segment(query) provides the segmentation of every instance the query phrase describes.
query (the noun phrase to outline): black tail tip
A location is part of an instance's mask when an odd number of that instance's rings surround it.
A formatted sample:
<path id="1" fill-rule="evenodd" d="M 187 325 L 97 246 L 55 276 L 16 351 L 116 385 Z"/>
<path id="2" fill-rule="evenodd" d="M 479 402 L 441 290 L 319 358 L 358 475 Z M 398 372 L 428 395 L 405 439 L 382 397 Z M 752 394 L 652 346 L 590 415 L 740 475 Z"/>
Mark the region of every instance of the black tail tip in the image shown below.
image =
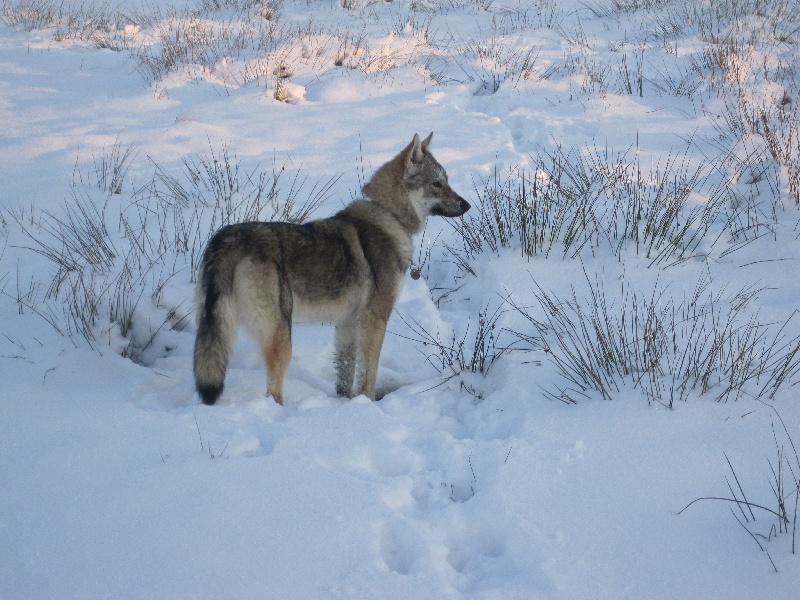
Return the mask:
<path id="1" fill-rule="evenodd" d="M 222 393 L 223 387 L 222 385 L 198 385 L 197 390 L 203 403 L 207 405 L 213 405 Z"/>

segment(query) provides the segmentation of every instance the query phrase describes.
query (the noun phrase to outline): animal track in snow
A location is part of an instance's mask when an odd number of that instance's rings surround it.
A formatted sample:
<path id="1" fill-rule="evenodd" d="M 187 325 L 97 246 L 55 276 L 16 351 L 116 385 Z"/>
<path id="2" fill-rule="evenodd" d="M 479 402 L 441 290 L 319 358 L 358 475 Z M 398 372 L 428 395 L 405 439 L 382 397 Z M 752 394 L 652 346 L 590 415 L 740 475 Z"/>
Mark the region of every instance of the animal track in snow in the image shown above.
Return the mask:
<path id="1" fill-rule="evenodd" d="M 512 562 L 506 558 L 506 547 L 504 537 L 497 532 L 485 527 L 466 522 L 455 528 L 455 533 L 451 533 L 447 545 L 448 549 L 446 559 L 454 572 L 450 582 L 459 592 L 466 593 L 477 592 L 484 583 L 510 575 L 516 570 Z"/>
<path id="2" fill-rule="evenodd" d="M 560 459 L 561 463 L 569 463 L 584 459 L 584 454 L 585 446 L 583 441 L 579 440 L 574 443 L 574 444 L 569 450 L 561 454 Z"/>
<path id="3" fill-rule="evenodd" d="M 403 445 L 397 445 L 386 447 L 376 448 L 364 447 L 354 450 L 350 465 L 358 471 L 371 477 L 386 478 L 398 477 L 420 469 L 422 462 L 417 454 L 409 448 Z"/>
<path id="4" fill-rule="evenodd" d="M 396 523 L 390 526 L 384 526 L 380 539 L 380 554 L 387 568 L 392 571 L 404 575 L 410 574 L 415 563 L 420 557 L 425 545 L 424 540 L 412 530 L 407 523 Z"/>

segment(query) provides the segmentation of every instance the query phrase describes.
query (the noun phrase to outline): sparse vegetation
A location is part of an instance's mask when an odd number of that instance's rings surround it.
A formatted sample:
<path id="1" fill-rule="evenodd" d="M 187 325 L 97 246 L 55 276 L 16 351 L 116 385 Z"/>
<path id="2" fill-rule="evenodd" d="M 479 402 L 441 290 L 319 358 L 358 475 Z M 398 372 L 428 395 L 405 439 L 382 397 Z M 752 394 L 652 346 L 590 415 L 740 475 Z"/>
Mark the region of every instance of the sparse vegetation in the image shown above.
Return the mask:
<path id="1" fill-rule="evenodd" d="M 768 460 L 770 474 L 769 481 L 773 496 L 771 509 L 769 501 L 753 500 L 749 499 L 733 465 L 727 455 L 724 455 L 734 481 L 726 477 L 726 482 L 730 495 L 698 498 L 692 501 L 679 512 L 680 515 L 697 502 L 709 500 L 728 504 L 733 516 L 761 551 L 765 553 L 776 574 L 778 569 L 769 551 L 768 543 L 781 536 L 790 535 L 792 555 L 797 553 L 797 528 L 798 502 L 800 498 L 800 459 L 792 436 L 778 410 L 771 406 L 779 427 L 773 418 L 772 429 L 776 455 L 774 460 Z M 761 517 L 766 516 L 767 522 L 758 522 L 757 514 Z"/>
<path id="2" fill-rule="evenodd" d="M 425 362 L 431 365 L 438 372 L 448 377 L 456 376 L 463 372 L 478 373 L 485 376 L 496 360 L 510 351 L 528 349 L 528 346 L 518 343 L 525 340 L 516 340 L 504 346 L 499 345 L 500 336 L 509 333 L 502 329 L 498 323 L 503 311 L 499 305 L 490 315 L 488 306 L 478 309 L 475 322 L 468 322 L 462 334 L 457 334 L 454 330 L 449 338 L 442 339 L 440 332 L 432 332 L 424 327 L 411 316 L 405 318 L 401 314 L 400 318 L 410 332 L 408 336 L 402 335 L 420 346 L 419 350 L 425 357 Z"/>
<path id="3" fill-rule="evenodd" d="M 628 152 L 617 155 L 594 148 L 586 152 L 577 147 L 567 151 L 557 146 L 553 152 L 540 152 L 531 171 L 510 172 L 503 180 L 497 173 L 475 190 L 480 200 L 478 216 L 467 215 L 457 227 L 463 241 L 463 252 L 470 257 L 484 251 L 496 252 L 500 248 L 517 247 L 524 257 L 559 255 L 574 258 L 586 253 L 609 252 L 620 260 L 629 247 L 649 261 L 650 265 L 665 264 L 694 255 L 729 203 L 725 189 L 711 189 L 705 205 L 691 205 L 688 198 L 705 183 L 702 167 L 691 167 L 686 156 L 668 155 L 665 164 L 652 166 L 649 173 L 643 170 L 637 155 L 631 159 Z"/>
<path id="4" fill-rule="evenodd" d="M 649 293 L 633 290 L 623 281 L 621 285 L 621 298 L 609 298 L 602 280 L 593 282 L 587 273 L 588 293 L 586 298 L 580 298 L 574 288 L 571 299 L 558 298 L 537 286 L 536 296 L 540 311 L 514 306 L 538 332 L 547 353 L 566 383 L 555 392 L 544 391 L 562 401 L 573 403 L 591 390 L 610 400 L 626 384 L 638 389 L 651 401 L 673 408 L 677 401 L 686 401 L 692 392 L 700 395 L 710 393 L 718 401 L 736 400 L 742 396 L 771 399 L 782 386 L 793 380 L 800 370 L 800 336 L 786 335 L 787 323 L 772 325 L 761 323 L 757 313 L 746 317 L 747 309 L 760 290 L 745 288 L 728 298 L 707 294 L 708 279 L 700 281 L 692 297 L 675 300 L 664 289 L 656 288 Z M 528 339 L 531 334 L 524 332 L 519 336 Z"/>

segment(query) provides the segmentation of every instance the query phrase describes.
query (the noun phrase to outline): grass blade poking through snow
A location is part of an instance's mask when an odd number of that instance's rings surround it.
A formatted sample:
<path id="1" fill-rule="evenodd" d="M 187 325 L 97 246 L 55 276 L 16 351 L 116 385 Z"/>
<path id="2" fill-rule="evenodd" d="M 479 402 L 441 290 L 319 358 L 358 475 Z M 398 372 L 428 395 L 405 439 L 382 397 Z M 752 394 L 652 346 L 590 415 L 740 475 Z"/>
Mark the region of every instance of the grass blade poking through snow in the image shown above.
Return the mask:
<path id="1" fill-rule="evenodd" d="M 732 512 L 738 523 L 756 543 L 761 551 L 765 552 L 775 572 L 779 572 L 769 552 L 767 545 L 779 536 L 791 533 L 791 553 L 796 554 L 797 515 L 798 501 L 800 497 L 800 460 L 792 437 L 782 417 L 775 407 L 765 403 L 773 412 L 781 425 L 780 431 L 776 430 L 774 420 L 772 428 L 777 457 L 774 463 L 768 459 L 770 474 L 769 482 L 777 508 L 770 508 L 763 503 L 749 500 L 732 464 L 727 455 L 723 453 L 736 485 L 736 489 L 728 482 L 730 497 L 718 496 L 708 496 L 694 499 L 677 513 L 683 514 L 688 508 L 701 501 L 716 501 L 731 504 L 738 508 L 741 518 L 731 506 Z M 775 518 L 764 525 L 757 526 L 756 511 Z M 791 449 L 791 455 L 786 452 L 785 447 L 787 443 Z"/>

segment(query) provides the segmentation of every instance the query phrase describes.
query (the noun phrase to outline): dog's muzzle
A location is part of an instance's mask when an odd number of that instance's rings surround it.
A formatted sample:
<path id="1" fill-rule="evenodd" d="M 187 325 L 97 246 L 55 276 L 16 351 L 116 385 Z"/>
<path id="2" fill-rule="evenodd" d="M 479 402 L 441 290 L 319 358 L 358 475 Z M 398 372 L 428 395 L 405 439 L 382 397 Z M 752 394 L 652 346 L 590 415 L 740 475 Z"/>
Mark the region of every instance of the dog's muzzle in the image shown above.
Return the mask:
<path id="1" fill-rule="evenodd" d="M 434 206 L 431 211 L 431 215 L 447 217 L 459 217 L 466 213 L 471 207 L 469 203 L 458 195 L 455 195 L 455 202 L 451 203 L 440 203 Z"/>

